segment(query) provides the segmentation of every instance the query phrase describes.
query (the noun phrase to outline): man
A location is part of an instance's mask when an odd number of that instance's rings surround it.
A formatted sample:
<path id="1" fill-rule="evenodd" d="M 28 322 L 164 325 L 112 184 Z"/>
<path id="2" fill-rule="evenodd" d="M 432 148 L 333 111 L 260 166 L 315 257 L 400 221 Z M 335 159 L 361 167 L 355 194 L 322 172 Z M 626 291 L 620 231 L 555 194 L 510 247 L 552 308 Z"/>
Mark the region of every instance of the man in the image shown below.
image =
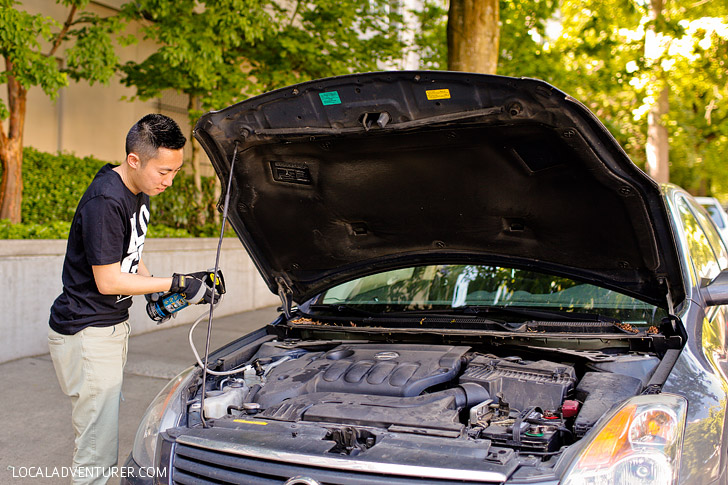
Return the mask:
<path id="1" fill-rule="evenodd" d="M 73 483 L 105 483 L 118 459 L 118 411 L 129 332 L 128 313 L 132 295 L 171 291 L 187 294 L 205 294 L 209 303 L 211 294 L 205 291 L 204 272 L 166 277 L 153 277 L 143 262 L 142 251 L 149 222 L 149 196 L 158 194 L 170 187 L 183 162 L 183 147 L 186 141 L 177 123 L 164 115 L 150 114 L 145 116 L 130 129 L 126 139 L 126 159 L 119 167 L 108 164 L 99 171 L 79 202 L 71 227 L 62 274 L 63 292 L 54 302 L 50 313 L 49 349 L 62 391 L 71 398 L 75 446 L 73 466 L 77 472 Z"/>

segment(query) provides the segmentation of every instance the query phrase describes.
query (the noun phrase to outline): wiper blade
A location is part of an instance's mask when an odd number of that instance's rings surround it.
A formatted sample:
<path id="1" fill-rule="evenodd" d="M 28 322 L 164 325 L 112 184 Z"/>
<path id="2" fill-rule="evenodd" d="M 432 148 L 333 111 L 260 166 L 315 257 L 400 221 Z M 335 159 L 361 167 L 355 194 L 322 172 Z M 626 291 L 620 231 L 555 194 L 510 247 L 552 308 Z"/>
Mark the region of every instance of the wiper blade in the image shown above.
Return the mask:
<path id="1" fill-rule="evenodd" d="M 362 321 L 384 324 L 395 322 L 407 322 L 423 317 L 420 325 L 426 320 L 430 323 L 442 323 L 439 321 L 454 323 L 450 321 L 452 317 L 461 317 L 465 315 L 458 307 L 454 312 L 449 309 L 405 311 L 401 312 L 372 312 L 364 310 L 360 308 L 343 304 L 312 304 L 308 309 L 317 312 L 322 311 L 344 316 L 356 316 L 363 317 Z M 513 331 L 521 329 L 524 325 L 521 323 L 512 323 L 490 318 L 485 318 L 476 314 L 470 314 L 469 317 L 477 319 L 479 324 L 490 324 L 498 326 L 504 330 Z M 314 316 L 307 313 L 306 316 Z"/>
<path id="2" fill-rule="evenodd" d="M 536 319 L 552 320 L 557 319 L 563 321 L 584 321 L 605 322 L 616 323 L 620 320 L 593 313 L 584 313 L 561 310 L 539 309 L 529 307 L 507 306 L 462 306 L 449 308 L 432 309 L 412 310 L 403 312 L 391 313 L 387 315 L 412 315 L 427 314 L 450 315 L 472 315 L 476 316 L 489 315 L 513 315 Z"/>
<path id="3" fill-rule="evenodd" d="M 339 314 L 345 313 L 350 314 L 354 314 L 362 316 L 372 317 L 384 315 L 383 313 L 371 312 L 354 306 L 343 304 L 311 304 L 308 308 L 312 311 L 321 312 L 321 311 Z"/>
<path id="4" fill-rule="evenodd" d="M 620 320 L 594 313 L 575 312 L 563 310 L 556 310 L 526 307 L 510 306 L 469 306 L 465 307 L 476 314 L 508 314 L 522 316 L 531 318 L 551 320 L 555 319 L 571 321 L 584 321 L 605 322 L 616 323 Z"/>

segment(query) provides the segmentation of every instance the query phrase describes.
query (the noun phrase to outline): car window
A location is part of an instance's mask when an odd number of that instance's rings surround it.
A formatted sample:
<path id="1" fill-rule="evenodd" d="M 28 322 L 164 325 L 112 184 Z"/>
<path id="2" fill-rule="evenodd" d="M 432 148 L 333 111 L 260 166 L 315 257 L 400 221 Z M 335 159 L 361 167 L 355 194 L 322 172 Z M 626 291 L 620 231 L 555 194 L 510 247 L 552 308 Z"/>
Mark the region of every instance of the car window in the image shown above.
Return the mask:
<path id="1" fill-rule="evenodd" d="M 680 196 L 676 202 L 687 243 L 689 255 L 698 278 L 712 280 L 720 271 L 721 267 L 715 255 L 706 235 L 690 207 L 688 202 L 684 197 Z"/>
<path id="2" fill-rule="evenodd" d="M 711 204 L 704 204 L 703 206 L 707 211 L 714 222 L 720 229 L 724 229 L 725 227 L 724 223 L 720 215 L 719 209 L 715 205 Z"/>
<path id="3" fill-rule="evenodd" d="M 723 269 L 728 266 L 728 253 L 717 229 L 699 208 L 692 204 L 693 212 L 704 231 L 712 248 L 713 248 L 715 256 L 717 257 L 720 268 Z"/>
<path id="4" fill-rule="evenodd" d="M 664 311 L 650 304 L 612 290 L 562 277 L 522 269 L 482 265 L 429 265 L 385 272 L 357 279 L 333 288 L 324 293 L 319 301 L 323 304 L 352 306 L 374 312 L 393 312 L 468 307 L 524 307 L 582 312 L 592 312 L 637 323 L 648 323 L 656 321 L 666 315 Z"/>

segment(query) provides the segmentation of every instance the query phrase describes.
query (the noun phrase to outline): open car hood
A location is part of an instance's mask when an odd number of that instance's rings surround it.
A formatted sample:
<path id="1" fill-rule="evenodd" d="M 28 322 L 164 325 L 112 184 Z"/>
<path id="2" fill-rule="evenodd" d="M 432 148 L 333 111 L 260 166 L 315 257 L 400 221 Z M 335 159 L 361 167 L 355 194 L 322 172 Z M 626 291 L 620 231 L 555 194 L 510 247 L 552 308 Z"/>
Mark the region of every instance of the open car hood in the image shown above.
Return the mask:
<path id="1" fill-rule="evenodd" d="M 531 268 L 593 282 L 667 308 L 669 295 L 676 304 L 685 298 L 670 224 L 659 186 L 633 163 L 596 117 L 582 104 L 543 81 L 464 73 L 412 71 L 357 74 L 308 82 L 263 94 L 199 118 L 194 134 L 206 151 L 225 190 L 234 156 L 235 160 L 228 218 L 272 292 L 285 292 L 297 303 L 346 280 L 389 269 L 427 263 L 492 263 Z"/>

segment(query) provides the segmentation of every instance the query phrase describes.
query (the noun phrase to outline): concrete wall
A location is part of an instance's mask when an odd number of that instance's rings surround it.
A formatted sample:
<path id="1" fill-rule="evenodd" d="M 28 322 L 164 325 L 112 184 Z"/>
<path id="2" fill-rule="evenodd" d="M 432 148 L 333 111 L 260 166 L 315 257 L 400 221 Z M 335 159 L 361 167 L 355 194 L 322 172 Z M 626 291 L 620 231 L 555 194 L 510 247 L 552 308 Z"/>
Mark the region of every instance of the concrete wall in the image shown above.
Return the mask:
<path id="1" fill-rule="evenodd" d="M 0 310 L 0 363 L 24 357 L 46 353 L 49 310 L 53 302 L 62 290 L 61 274 L 66 245 L 66 240 L 0 240 L 0 300 L 3 304 Z M 215 311 L 215 315 L 222 316 L 278 304 L 278 297 L 272 294 L 264 283 L 241 244 L 236 238 L 224 238 L 220 262 L 226 281 L 227 293 Z M 144 247 L 143 258 L 148 268 L 156 275 L 169 276 L 174 272 L 192 272 L 214 267 L 218 240 L 213 238 L 185 239 L 147 239 Z M 130 312 L 132 332 L 138 334 L 159 328 L 145 313 L 146 302 L 143 296 L 136 296 Z M 188 308 L 179 312 L 177 318 L 168 321 L 164 326 L 174 326 L 188 324 L 210 307 L 202 306 Z"/>

